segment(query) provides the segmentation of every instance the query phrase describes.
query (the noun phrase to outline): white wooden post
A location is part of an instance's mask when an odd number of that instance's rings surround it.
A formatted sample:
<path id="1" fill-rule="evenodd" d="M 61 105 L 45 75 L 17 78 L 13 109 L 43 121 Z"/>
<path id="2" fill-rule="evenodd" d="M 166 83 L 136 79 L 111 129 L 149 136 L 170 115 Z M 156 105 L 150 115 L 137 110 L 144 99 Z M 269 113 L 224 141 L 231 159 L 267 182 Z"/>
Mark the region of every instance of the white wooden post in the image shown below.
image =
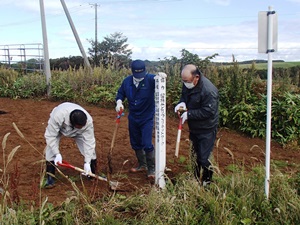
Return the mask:
<path id="1" fill-rule="evenodd" d="M 166 164 L 166 78 L 162 78 L 156 75 L 155 80 L 155 184 L 161 188 L 165 188 L 165 180 L 164 175 Z"/>

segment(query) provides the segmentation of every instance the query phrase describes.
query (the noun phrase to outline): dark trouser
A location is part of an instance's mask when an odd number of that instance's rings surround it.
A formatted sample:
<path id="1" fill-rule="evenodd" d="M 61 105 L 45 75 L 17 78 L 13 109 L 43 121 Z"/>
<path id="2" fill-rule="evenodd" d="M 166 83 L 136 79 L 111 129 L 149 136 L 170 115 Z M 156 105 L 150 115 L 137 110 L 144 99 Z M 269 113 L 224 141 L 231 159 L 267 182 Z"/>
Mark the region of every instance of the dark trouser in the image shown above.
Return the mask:
<path id="1" fill-rule="evenodd" d="M 55 170 L 57 169 L 55 168 L 54 161 L 46 161 L 46 170 L 47 176 L 46 174 L 47 179 L 46 182 L 46 186 L 50 186 L 54 185 L 55 180 L 54 182 Z"/>
<path id="2" fill-rule="evenodd" d="M 94 174 L 98 173 L 97 172 L 97 159 L 92 159 L 91 162 L 91 172 Z"/>
<path id="3" fill-rule="evenodd" d="M 193 146 L 192 150 L 196 157 L 196 159 L 194 171 L 195 178 L 199 180 L 200 182 L 201 172 L 201 167 L 203 170 L 201 181 L 204 182 L 202 181 L 208 182 L 212 180 L 213 171 L 211 167 L 210 168 L 211 163 L 209 162 L 209 158 L 213 150 L 216 137 L 217 129 L 216 129 L 209 133 L 197 134 L 190 133 L 190 139 L 192 142 Z"/>
<path id="4" fill-rule="evenodd" d="M 129 130 L 130 142 L 132 149 L 136 150 L 140 150 L 143 149 L 147 154 L 147 152 L 151 152 L 154 148 L 152 141 L 153 126 L 154 124 L 153 119 L 144 120 L 138 119 L 140 120 L 135 119 L 130 116 L 129 117 L 129 121 L 128 126 Z"/>
<path id="5" fill-rule="evenodd" d="M 141 149 L 145 154 L 145 156 L 139 158 L 137 154 L 137 156 L 139 163 L 140 166 L 145 164 L 145 159 L 147 166 L 148 176 L 153 176 L 155 172 L 155 156 L 154 147 L 152 143 L 152 138 L 153 128 L 154 122 L 152 118 L 150 119 L 136 119 L 129 115 L 128 120 L 129 118 L 128 128 L 129 126 L 130 142 L 133 150 L 134 149 L 138 154 Z"/>

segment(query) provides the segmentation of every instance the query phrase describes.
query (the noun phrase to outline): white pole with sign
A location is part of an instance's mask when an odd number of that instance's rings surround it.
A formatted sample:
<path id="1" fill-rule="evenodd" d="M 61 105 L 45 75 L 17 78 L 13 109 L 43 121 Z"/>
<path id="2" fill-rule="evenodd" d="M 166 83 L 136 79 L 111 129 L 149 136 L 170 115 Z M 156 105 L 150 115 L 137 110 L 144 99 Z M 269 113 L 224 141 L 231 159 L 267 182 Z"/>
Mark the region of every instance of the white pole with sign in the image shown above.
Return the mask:
<path id="1" fill-rule="evenodd" d="M 158 187 L 163 188 L 165 187 L 165 179 L 164 175 L 166 164 L 166 78 L 162 78 L 156 75 L 155 80 L 155 183 Z"/>
<path id="2" fill-rule="evenodd" d="M 272 95 L 272 53 L 277 51 L 277 15 L 275 11 L 274 12 L 270 5 L 269 11 L 263 12 L 259 12 L 258 19 L 258 53 L 264 53 L 268 54 L 268 59 L 267 82 L 267 108 L 266 131 L 266 156 L 265 165 L 266 169 L 265 182 L 265 194 L 267 199 L 269 198 L 270 176 L 270 157 L 271 135 L 271 117 Z"/>

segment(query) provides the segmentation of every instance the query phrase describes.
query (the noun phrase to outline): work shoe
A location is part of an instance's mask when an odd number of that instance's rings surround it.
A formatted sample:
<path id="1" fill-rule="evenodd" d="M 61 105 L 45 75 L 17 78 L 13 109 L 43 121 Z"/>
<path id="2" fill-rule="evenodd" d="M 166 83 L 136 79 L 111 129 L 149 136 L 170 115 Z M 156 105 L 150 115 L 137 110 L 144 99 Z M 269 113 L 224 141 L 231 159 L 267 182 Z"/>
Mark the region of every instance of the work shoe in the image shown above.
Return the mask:
<path id="1" fill-rule="evenodd" d="M 135 173 L 138 172 L 147 171 L 147 167 L 144 165 L 140 166 L 139 164 L 139 166 L 131 168 L 130 171 L 131 172 Z"/>
<path id="2" fill-rule="evenodd" d="M 211 183 L 211 181 L 203 181 L 202 184 L 203 187 L 208 187 Z"/>
<path id="3" fill-rule="evenodd" d="M 45 182 L 44 188 L 49 189 L 54 187 L 55 186 L 55 182 L 53 177 L 51 175 L 47 175 L 46 184 Z"/>
<path id="4" fill-rule="evenodd" d="M 204 167 L 203 170 L 202 179 L 202 183 L 203 187 L 206 187 L 210 185 L 212 181 L 213 171 L 211 168 Z"/>
<path id="5" fill-rule="evenodd" d="M 145 154 L 144 150 L 135 150 L 135 153 L 138 160 L 138 166 L 130 169 L 130 172 L 136 173 L 135 172 L 145 171 L 147 170 L 147 166 Z"/>
<path id="6" fill-rule="evenodd" d="M 97 159 L 92 159 L 91 162 L 91 171 L 93 174 L 97 174 Z M 95 178 L 91 176 L 87 176 L 89 180 L 93 180 Z"/>
<path id="7" fill-rule="evenodd" d="M 44 186 L 44 188 L 53 188 L 55 183 L 54 177 L 55 175 L 55 169 L 56 169 L 54 165 L 54 161 L 46 161 L 46 171 L 47 175 L 46 182 Z"/>

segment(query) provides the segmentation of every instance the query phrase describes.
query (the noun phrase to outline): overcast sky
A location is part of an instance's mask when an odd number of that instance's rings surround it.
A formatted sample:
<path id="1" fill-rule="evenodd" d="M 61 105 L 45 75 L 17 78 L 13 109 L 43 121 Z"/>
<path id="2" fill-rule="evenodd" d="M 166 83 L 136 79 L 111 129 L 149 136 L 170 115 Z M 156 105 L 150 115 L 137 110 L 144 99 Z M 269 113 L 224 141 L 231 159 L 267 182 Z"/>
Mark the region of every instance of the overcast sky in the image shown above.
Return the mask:
<path id="1" fill-rule="evenodd" d="M 239 61 L 258 59 L 267 59 L 267 54 L 258 53 L 258 12 L 268 11 L 270 6 L 275 10 L 278 18 L 278 51 L 273 54 L 273 59 L 281 59 L 287 61 L 300 61 L 300 0 L 170 0 L 64 0 L 86 53 L 90 45 L 89 40 L 95 40 L 95 4 L 97 4 L 97 38 L 100 43 L 104 37 L 116 32 L 120 32 L 128 38 L 128 43 L 133 52 L 132 59 L 141 59 L 156 60 L 173 56 L 180 57 L 180 50 L 185 49 L 204 58 L 215 53 L 219 54 L 214 61 L 232 61 L 232 54 Z M 7 48 L 11 49 L 23 47 L 30 48 L 35 48 L 43 43 L 40 8 L 40 0 L 1 0 L 0 27 L 0 56 L 4 56 Z M 47 33 L 50 58 L 77 56 L 82 55 L 64 11 L 60 0 L 44 0 Z M 36 55 L 28 50 L 27 54 Z"/>

